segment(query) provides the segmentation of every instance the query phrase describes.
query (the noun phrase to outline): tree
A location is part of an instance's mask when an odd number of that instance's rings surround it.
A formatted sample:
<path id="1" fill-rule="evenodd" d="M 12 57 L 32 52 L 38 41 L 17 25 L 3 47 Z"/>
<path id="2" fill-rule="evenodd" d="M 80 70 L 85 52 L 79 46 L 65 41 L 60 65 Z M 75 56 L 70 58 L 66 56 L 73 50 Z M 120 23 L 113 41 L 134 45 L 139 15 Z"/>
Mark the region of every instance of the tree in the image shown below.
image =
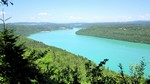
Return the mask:
<path id="1" fill-rule="evenodd" d="M 144 61 L 144 59 L 142 59 L 140 63 L 141 64 L 137 64 L 134 66 L 130 66 L 131 76 L 128 76 L 124 74 L 122 65 L 120 64 L 119 63 L 120 73 L 121 76 L 120 76 L 117 78 L 121 80 L 119 80 L 120 83 L 129 84 L 145 84 L 145 83 L 150 81 L 147 80 L 146 82 L 146 79 L 144 77 L 144 71 L 146 64 Z"/>
<path id="2" fill-rule="evenodd" d="M 121 63 L 119 64 L 119 66 L 118 66 L 120 68 L 120 75 L 121 75 L 121 78 L 122 80 L 119 81 L 122 82 L 122 83 L 127 84 L 126 78 L 124 74 L 123 68 Z M 122 81 L 123 80 L 123 81 Z"/>
<path id="3" fill-rule="evenodd" d="M 80 84 L 81 79 L 80 76 L 79 78 L 80 74 L 78 67 L 76 66 L 74 71 L 73 72 L 73 84 Z"/>
<path id="4" fill-rule="evenodd" d="M 3 5 L 7 5 L 8 6 L 9 2 L 12 6 L 14 4 L 9 0 L 0 0 L 0 3 Z"/>
<path id="5" fill-rule="evenodd" d="M 144 71 L 146 64 L 144 61 L 144 58 L 143 58 L 140 63 L 141 64 L 137 64 L 134 66 L 130 66 L 131 74 L 131 80 L 132 84 L 139 84 L 145 82 L 144 79 Z"/>
<path id="6" fill-rule="evenodd" d="M 1 81 L 6 82 L 12 84 L 18 84 L 16 83 L 25 84 L 31 83 L 31 80 L 36 80 L 40 83 L 42 83 L 46 82 L 45 78 L 44 78 L 45 76 L 41 73 L 39 68 L 38 68 L 36 64 L 34 64 L 32 60 L 29 59 L 37 59 L 44 56 L 47 53 L 40 54 L 36 56 L 33 55 L 36 53 L 32 52 L 29 56 L 25 56 L 26 49 L 23 44 L 17 44 L 17 41 L 19 37 L 17 36 L 13 33 L 15 31 L 7 29 L 5 23 L 6 19 L 5 21 L 4 16 L 3 19 L 1 19 L 3 22 L 3 27 L 4 27 L 2 32 L 0 32 L 0 77 L 3 77 L 3 80 Z"/>
<path id="7" fill-rule="evenodd" d="M 92 69 L 91 74 L 92 72 L 92 79 L 91 84 L 101 84 L 105 83 L 105 80 L 102 78 L 104 78 L 102 70 L 103 70 L 103 66 L 105 65 L 108 60 L 109 59 L 105 59 L 99 63 L 99 65 Z"/>

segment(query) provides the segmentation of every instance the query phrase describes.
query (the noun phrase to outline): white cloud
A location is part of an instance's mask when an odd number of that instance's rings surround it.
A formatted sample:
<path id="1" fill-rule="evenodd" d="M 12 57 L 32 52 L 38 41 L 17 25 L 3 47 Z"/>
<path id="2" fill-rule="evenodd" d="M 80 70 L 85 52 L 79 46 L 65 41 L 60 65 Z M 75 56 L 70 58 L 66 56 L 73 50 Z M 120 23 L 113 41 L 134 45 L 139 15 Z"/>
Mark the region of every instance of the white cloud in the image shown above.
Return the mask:
<path id="1" fill-rule="evenodd" d="M 130 21 L 134 18 L 130 16 L 112 16 L 114 17 L 110 16 L 102 16 L 100 17 L 92 17 L 91 19 L 92 21 L 103 22 L 119 22 L 122 21 L 120 22 L 125 21 Z"/>
<path id="2" fill-rule="evenodd" d="M 48 17 L 49 19 L 50 17 L 52 15 L 46 12 L 42 12 L 38 13 L 34 16 L 28 18 L 33 22 L 37 22 L 38 21 L 42 22 L 49 21 Z"/>
<path id="3" fill-rule="evenodd" d="M 35 17 L 31 17 L 30 20 L 36 20 L 36 18 Z"/>
<path id="4" fill-rule="evenodd" d="M 43 13 L 38 13 L 39 16 L 47 16 L 49 14 L 45 12 L 41 12 Z"/>
<path id="5" fill-rule="evenodd" d="M 116 20 L 125 21 L 130 21 L 134 18 L 130 16 L 118 16 L 117 18 L 116 16 Z"/>
<path id="6" fill-rule="evenodd" d="M 76 20 L 82 20 L 84 18 L 80 17 L 74 16 L 69 16 L 69 19 Z"/>
<path id="7" fill-rule="evenodd" d="M 144 20 L 150 20 L 150 13 L 145 13 L 147 14 L 141 15 L 140 14 L 139 19 Z"/>

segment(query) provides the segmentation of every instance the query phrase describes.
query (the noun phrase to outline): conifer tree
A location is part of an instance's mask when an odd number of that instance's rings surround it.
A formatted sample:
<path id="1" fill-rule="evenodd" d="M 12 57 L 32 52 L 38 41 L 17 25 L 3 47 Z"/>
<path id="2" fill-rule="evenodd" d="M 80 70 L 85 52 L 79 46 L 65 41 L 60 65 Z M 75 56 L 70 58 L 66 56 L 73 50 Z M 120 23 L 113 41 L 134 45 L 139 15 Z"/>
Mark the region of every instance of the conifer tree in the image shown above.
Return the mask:
<path id="1" fill-rule="evenodd" d="M 11 84 L 19 84 L 17 83 L 23 84 L 27 84 L 31 83 L 31 80 L 36 80 L 40 83 L 42 83 L 46 82 L 44 77 L 42 73 L 41 73 L 39 68 L 31 61 L 30 60 L 29 58 L 24 58 L 27 57 L 32 57 L 30 56 L 23 56 L 25 55 L 25 51 L 26 49 L 23 45 L 23 44 L 18 45 L 17 42 L 18 36 L 16 36 L 13 32 L 15 31 L 6 28 L 5 22 L 7 19 L 5 21 L 4 16 L 1 20 L 3 21 L 3 31 L 0 32 L 0 77 L 3 77 L 3 82 L 5 82 Z M 33 56 L 33 53 L 32 54 Z"/>

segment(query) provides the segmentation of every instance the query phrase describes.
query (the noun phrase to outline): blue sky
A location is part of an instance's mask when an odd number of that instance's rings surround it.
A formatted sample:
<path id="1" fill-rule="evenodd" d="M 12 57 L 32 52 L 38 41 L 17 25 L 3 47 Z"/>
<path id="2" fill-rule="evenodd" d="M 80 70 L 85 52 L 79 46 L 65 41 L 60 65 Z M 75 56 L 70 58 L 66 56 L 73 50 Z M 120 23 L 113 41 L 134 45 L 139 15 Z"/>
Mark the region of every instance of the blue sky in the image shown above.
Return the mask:
<path id="1" fill-rule="evenodd" d="M 13 0 L 11 1 L 15 4 L 12 6 L 10 5 L 7 7 L 0 6 L 0 9 L 1 11 L 3 7 L 5 10 L 5 16 L 8 17 L 12 17 L 12 19 L 8 21 L 11 22 L 44 22 L 63 23 L 82 22 L 115 22 L 143 20 L 150 20 L 150 0 Z"/>

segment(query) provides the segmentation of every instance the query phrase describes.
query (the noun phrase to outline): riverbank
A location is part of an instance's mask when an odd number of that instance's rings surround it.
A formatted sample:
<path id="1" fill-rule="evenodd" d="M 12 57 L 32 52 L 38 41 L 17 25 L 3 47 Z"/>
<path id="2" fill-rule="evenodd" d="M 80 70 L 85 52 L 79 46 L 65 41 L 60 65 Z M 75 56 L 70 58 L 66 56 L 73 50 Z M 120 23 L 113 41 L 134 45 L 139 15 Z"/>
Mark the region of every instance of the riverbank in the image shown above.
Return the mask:
<path id="1" fill-rule="evenodd" d="M 64 49 L 74 54 L 83 56 L 96 63 L 97 64 L 99 64 L 100 61 L 104 59 L 109 59 L 108 63 L 106 65 L 109 69 L 114 71 L 117 72 L 118 72 L 119 69 L 118 66 L 119 63 L 123 64 L 123 66 L 125 73 L 126 74 L 130 75 L 129 66 L 132 65 L 139 63 L 143 56 L 145 59 L 145 63 L 149 62 L 149 55 L 150 45 L 137 43 L 122 41 L 109 39 L 93 37 L 89 36 L 77 35 L 74 33 L 79 30 L 75 28 L 76 29 L 68 30 L 63 30 L 48 32 L 42 32 L 29 36 L 28 38 L 34 39 L 34 40 L 42 42 L 48 45 L 54 46 L 59 48 Z M 145 73 L 149 74 L 150 65 L 148 63 L 145 70 Z"/>
<path id="2" fill-rule="evenodd" d="M 75 33 L 79 35 L 93 36 L 103 38 L 113 39 L 117 40 L 121 40 L 125 41 L 134 42 L 141 43 L 150 44 L 150 23 L 111 23 L 113 24 L 108 23 L 106 24 L 92 24 L 89 26 L 85 27 L 85 28 L 80 30 Z"/>

